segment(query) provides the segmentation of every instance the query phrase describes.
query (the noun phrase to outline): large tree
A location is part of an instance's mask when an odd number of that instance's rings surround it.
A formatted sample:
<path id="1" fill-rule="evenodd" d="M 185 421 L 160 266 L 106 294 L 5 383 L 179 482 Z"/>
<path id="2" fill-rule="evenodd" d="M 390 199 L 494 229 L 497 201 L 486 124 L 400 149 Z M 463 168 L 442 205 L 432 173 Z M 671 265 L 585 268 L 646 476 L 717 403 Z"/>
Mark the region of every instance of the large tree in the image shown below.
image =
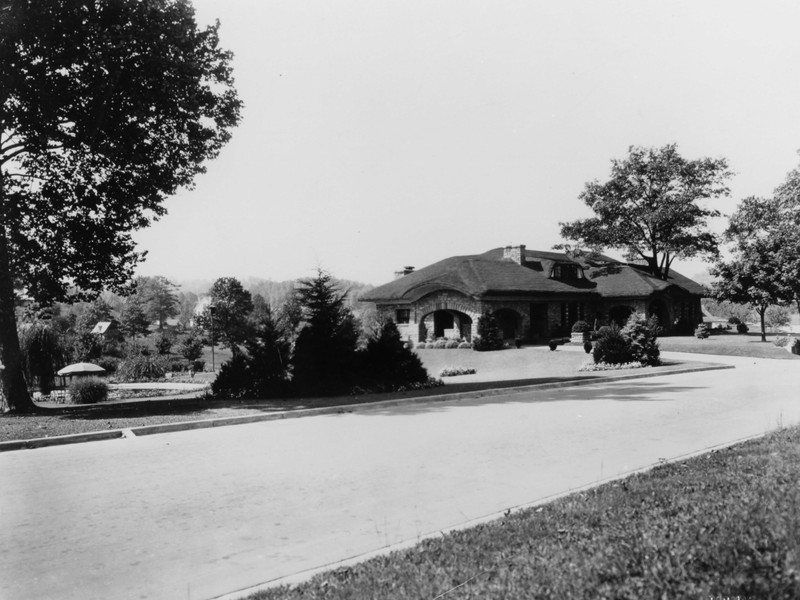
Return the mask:
<path id="1" fill-rule="evenodd" d="M 609 248 L 625 251 L 630 257 L 645 260 L 653 275 L 667 279 L 673 260 L 699 256 L 714 257 L 718 255 L 718 240 L 707 228 L 708 220 L 719 215 L 718 211 L 701 205 L 700 201 L 728 195 L 726 181 L 731 175 L 725 160 L 706 158 L 687 160 L 680 156 L 674 143 L 660 148 L 631 147 L 625 160 L 612 160 L 611 178 L 604 183 L 594 181 L 587 183 L 579 198 L 594 211 L 595 217 L 560 224 L 562 237 L 594 250 Z"/>
<path id="2" fill-rule="evenodd" d="M 341 291 L 331 275 L 319 269 L 316 277 L 299 281 L 297 289 L 298 300 L 302 308 L 303 321 L 295 343 L 294 356 L 293 384 L 304 393 L 330 394 L 349 390 L 356 378 L 356 353 L 359 334 L 355 318 L 347 303 L 348 291 Z"/>
<path id="3" fill-rule="evenodd" d="M 731 243 L 732 256 L 730 261 L 718 260 L 711 272 L 717 279 L 712 286 L 717 299 L 749 304 L 755 309 L 760 318 L 762 341 L 766 341 L 765 315 L 770 306 L 789 303 L 795 298 L 795 289 L 800 290 L 800 285 L 796 280 L 800 259 L 797 255 L 797 225 L 786 227 L 793 222 L 790 214 L 785 211 L 781 201 L 775 198 L 748 197 L 741 201 L 738 208 L 731 216 L 725 234 L 726 240 Z M 792 260 L 792 248 L 795 255 Z"/>
<path id="4" fill-rule="evenodd" d="M 162 330 L 167 319 L 177 316 L 180 312 L 180 305 L 176 285 L 163 276 L 155 276 L 151 277 L 137 277 L 135 281 L 136 285 L 136 292 L 142 303 L 150 320 L 158 322 L 158 329 Z"/>
<path id="5" fill-rule="evenodd" d="M 252 332 L 249 319 L 254 307 L 250 292 L 244 289 L 240 281 L 232 277 L 223 277 L 216 280 L 209 291 L 211 302 L 196 319 L 197 324 L 207 332 L 211 338 L 213 344 L 220 342 L 237 354 Z"/>
<path id="6" fill-rule="evenodd" d="M 182 187 L 189 187 L 207 159 L 216 156 L 239 119 L 240 103 L 232 83 L 231 55 L 218 46 L 218 25 L 198 29 L 188 0 L 4 0 L 0 5 L 0 359 L 5 366 L 0 377 L 8 408 L 22 412 L 34 409 L 23 378 L 14 311 L 15 286 L 42 303 L 65 297 L 69 288 L 90 294 L 126 283 L 143 255 L 136 251 L 131 233 L 165 214 L 163 201 Z"/>

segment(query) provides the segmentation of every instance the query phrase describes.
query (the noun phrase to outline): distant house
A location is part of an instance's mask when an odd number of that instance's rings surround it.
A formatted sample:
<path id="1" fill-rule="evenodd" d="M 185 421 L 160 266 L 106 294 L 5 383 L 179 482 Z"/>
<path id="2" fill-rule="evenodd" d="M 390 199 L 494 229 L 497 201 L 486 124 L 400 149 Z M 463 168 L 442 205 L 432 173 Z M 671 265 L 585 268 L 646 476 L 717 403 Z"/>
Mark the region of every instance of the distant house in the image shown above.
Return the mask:
<path id="1" fill-rule="evenodd" d="M 111 321 L 102 321 L 97 323 L 90 333 L 104 337 L 109 337 L 114 335 L 118 333 L 119 328 L 119 324 L 116 320 L 112 319 Z"/>
<path id="2" fill-rule="evenodd" d="M 614 321 L 622 325 L 633 311 L 657 316 L 662 327 L 668 332 L 682 327 L 689 331 L 702 320 L 701 300 L 706 290 L 699 284 L 673 271 L 666 280 L 651 275 L 644 266 L 622 262 L 600 255 L 575 258 L 563 253 L 529 250 L 523 245 L 492 249 L 482 254 L 450 257 L 418 270 L 408 267 L 396 273 L 395 280 L 370 291 L 362 299 L 376 304 L 379 314 L 396 322 L 403 338 L 416 342 L 439 337 L 472 339 L 482 312 L 490 309 L 494 312 L 505 337 L 537 341 L 568 334 L 573 324 L 580 319 L 599 326 Z"/>

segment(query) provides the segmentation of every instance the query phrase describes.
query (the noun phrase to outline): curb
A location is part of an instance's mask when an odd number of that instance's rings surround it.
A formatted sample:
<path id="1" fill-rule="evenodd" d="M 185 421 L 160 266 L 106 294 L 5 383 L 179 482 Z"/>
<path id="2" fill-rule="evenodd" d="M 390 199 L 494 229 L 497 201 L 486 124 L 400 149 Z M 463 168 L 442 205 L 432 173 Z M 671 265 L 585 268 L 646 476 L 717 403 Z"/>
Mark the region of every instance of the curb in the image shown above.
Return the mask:
<path id="1" fill-rule="evenodd" d="M 668 372 L 641 372 L 599 377 L 588 377 L 555 382 L 517 386 L 426 396 L 420 396 L 365 403 L 345 404 L 336 406 L 227 417 L 194 421 L 189 421 L 59 436 L 0 442 L 0 452 L 48 447 L 95 441 L 100 441 L 175 432 L 289 419 L 347 413 L 418 404 L 453 401 L 568 387 L 574 387 L 670 375 L 736 368 L 731 365 L 707 364 L 683 368 Z"/>

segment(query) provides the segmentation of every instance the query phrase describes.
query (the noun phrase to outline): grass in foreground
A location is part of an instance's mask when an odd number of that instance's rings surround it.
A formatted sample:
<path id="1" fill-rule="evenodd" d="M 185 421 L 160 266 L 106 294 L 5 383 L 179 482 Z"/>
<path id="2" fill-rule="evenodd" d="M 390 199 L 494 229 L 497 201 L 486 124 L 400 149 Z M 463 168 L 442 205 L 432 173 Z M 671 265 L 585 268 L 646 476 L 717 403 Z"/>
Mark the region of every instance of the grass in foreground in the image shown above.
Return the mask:
<path id="1" fill-rule="evenodd" d="M 511 514 L 500 521 L 423 542 L 415 548 L 323 574 L 298 587 L 269 589 L 251 596 L 252 600 L 324 598 L 328 599 L 419 598 L 433 599 L 626 598 L 800 598 L 800 429 L 795 428 L 677 464 L 671 464 L 536 508 Z"/>

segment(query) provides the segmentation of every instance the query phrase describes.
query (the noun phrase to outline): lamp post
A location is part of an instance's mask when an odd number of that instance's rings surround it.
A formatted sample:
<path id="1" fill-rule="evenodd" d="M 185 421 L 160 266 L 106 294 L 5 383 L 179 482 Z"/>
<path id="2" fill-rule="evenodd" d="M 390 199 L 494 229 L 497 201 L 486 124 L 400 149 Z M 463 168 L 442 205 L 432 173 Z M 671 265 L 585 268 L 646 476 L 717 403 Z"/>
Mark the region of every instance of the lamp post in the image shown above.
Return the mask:
<path id="1" fill-rule="evenodd" d="M 216 306 L 213 304 L 209 304 L 208 309 L 209 309 L 211 328 L 211 341 L 212 363 L 212 372 L 215 372 L 215 339 L 214 322 L 214 318 Z"/>

